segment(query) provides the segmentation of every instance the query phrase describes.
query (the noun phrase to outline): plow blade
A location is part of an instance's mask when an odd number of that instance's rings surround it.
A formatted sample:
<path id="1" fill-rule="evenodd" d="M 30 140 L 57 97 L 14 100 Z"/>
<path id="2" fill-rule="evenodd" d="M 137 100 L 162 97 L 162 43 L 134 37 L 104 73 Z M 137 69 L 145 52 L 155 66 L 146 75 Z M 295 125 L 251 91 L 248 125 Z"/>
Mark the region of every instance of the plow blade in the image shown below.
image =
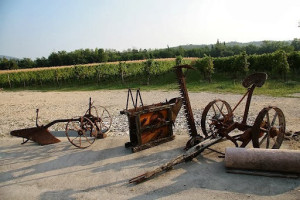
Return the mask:
<path id="1" fill-rule="evenodd" d="M 45 145 L 52 144 L 60 142 L 61 141 L 54 136 L 44 127 L 35 127 L 33 128 L 29 128 L 17 130 L 11 131 L 10 135 L 11 134 L 13 136 L 20 137 L 24 138 L 28 140 L 31 140 L 41 145 Z"/>

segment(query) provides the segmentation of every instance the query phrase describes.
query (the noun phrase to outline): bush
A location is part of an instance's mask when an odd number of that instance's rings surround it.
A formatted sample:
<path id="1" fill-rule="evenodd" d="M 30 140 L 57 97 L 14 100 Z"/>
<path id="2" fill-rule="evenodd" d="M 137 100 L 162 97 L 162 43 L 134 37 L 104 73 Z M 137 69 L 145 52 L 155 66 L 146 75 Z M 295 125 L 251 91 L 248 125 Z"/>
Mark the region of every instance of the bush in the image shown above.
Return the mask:
<path id="1" fill-rule="evenodd" d="M 198 69 L 203 75 L 204 79 L 208 81 L 210 83 L 211 83 L 211 79 L 212 75 L 214 72 L 214 67 L 213 60 L 210 56 L 206 56 L 205 54 L 205 57 L 197 60 L 194 65 L 194 67 Z"/>
<path id="2" fill-rule="evenodd" d="M 287 55 L 287 59 L 289 64 L 291 73 L 295 74 L 299 74 L 300 72 L 300 51 L 297 51 L 293 52 Z"/>
<path id="3" fill-rule="evenodd" d="M 281 76 L 284 80 L 285 81 L 286 81 L 286 77 L 290 69 L 289 70 L 289 65 L 287 59 L 287 55 L 285 51 L 281 50 L 274 52 L 273 54 L 273 65 L 272 72 L 273 74 Z"/>

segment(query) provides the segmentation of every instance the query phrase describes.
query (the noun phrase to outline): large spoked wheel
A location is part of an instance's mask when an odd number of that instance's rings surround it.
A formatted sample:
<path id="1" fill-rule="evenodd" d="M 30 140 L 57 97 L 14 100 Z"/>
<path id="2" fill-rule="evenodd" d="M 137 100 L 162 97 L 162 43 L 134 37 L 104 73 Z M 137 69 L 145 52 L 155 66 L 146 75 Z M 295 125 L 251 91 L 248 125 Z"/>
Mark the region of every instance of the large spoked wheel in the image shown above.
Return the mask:
<path id="1" fill-rule="evenodd" d="M 279 149 L 283 141 L 285 132 L 285 125 L 286 127 L 285 118 L 283 112 L 279 108 L 271 106 L 265 108 L 261 110 L 256 119 L 253 127 L 252 128 L 252 139 L 253 147 L 258 148 L 266 148 Z"/>
<path id="2" fill-rule="evenodd" d="M 85 117 L 81 117 L 77 118 L 73 118 L 67 123 L 65 133 L 70 143 L 75 146 L 79 148 L 86 148 L 93 144 L 95 140 L 97 135 L 97 131 L 95 126 L 93 122 L 89 119 Z"/>
<path id="3" fill-rule="evenodd" d="M 233 123 L 232 118 L 233 120 L 232 114 L 232 110 L 230 106 L 226 101 L 218 99 L 211 102 L 206 106 L 202 114 L 201 121 L 201 127 L 202 131 L 206 138 L 209 137 L 214 136 L 217 132 L 220 129 L 224 128 L 224 124 Z"/>
<path id="4" fill-rule="evenodd" d="M 102 138 L 104 134 L 109 132 L 111 127 L 112 121 L 111 115 L 110 114 L 105 107 L 99 106 L 92 106 L 90 110 L 87 110 L 85 116 L 89 118 L 95 125 L 98 132 L 97 138 Z"/>

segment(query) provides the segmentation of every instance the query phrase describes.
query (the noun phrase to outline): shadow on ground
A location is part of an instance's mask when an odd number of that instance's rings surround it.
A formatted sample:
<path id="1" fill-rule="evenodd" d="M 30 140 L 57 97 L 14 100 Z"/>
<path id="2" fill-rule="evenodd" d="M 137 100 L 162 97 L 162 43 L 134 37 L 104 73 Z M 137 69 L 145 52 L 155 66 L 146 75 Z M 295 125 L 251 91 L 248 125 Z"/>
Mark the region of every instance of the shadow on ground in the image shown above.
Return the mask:
<path id="1" fill-rule="evenodd" d="M 153 179 L 138 185 L 128 184 L 128 180 L 150 169 L 153 169 L 165 163 L 178 155 L 184 153 L 182 149 L 184 142 L 173 141 L 156 147 L 133 154 L 129 150 L 124 148 L 124 140 L 111 138 L 95 142 L 95 148 L 84 149 L 84 150 L 76 148 L 66 141 L 56 144 L 44 146 L 39 146 L 33 143 L 29 143 L 25 146 L 16 145 L 0 147 L 0 152 L 1 156 L 0 165 L 2 169 L 6 166 L 20 166 L 6 170 L 1 170 L 0 175 L 0 188 L 12 187 L 16 184 L 29 184 L 36 181 L 46 181 L 50 178 L 60 181 L 61 176 L 77 175 L 79 173 L 85 173 L 98 179 L 100 183 L 89 187 L 89 179 L 82 179 L 82 189 L 70 186 L 66 188 L 59 189 L 52 189 L 41 194 L 39 199 L 73 199 L 74 197 L 83 193 L 97 192 L 100 199 L 102 190 L 114 189 L 124 193 L 133 190 L 138 190 L 139 192 L 131 196 L 131 200 L 138 199 L 154 199 L 166 197 L 181 193 L 193 189 L 202 189 L 231 192 L 245 194 L 250 194 L 262 196 L 273 196 L 283 194 L 299 187 L 300 183 L 299 179 L 276 178 L 253 176 L 248 175 L 228 174 L 221 159 L 217 157 L 216 153 L 206 150 L 199 156 L 191 162 L 181 164 L 175 167 L 175 169 Z M 171 174 L 178 169 L 182 170 L 176 178 Z M 49 172 L 54 172 L 56 174 L 42 175 Z M 106 173 L 105 180 L 100 178 Z M 168 184 L 162 184 L 160 183 L 167 180 Z M 63 170 L 63 172 L 56 171 Z"/>

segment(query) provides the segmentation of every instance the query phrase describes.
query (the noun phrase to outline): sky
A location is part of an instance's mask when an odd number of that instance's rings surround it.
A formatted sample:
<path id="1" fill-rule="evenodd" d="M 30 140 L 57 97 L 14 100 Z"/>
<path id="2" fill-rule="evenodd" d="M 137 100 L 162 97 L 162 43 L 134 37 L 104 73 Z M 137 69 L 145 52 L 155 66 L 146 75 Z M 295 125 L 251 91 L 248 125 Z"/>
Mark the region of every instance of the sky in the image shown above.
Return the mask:
<path id="1" fill-rule="evenodd" d="M 218 39 L 222 42 L 228 42 L 232 41 L 245 42 L 268 40 L 280 41 L 300 38 L 300 5 L 300 0 L 0 0 L 0 55 L 34 59 L 48 56 L 52 53 L 64 50 L 68 52 L 78 49 L 92 49 L 99 48 L 123 51 L 129 49 L 156 49 L 191 44 L 214 44 Z"/>

